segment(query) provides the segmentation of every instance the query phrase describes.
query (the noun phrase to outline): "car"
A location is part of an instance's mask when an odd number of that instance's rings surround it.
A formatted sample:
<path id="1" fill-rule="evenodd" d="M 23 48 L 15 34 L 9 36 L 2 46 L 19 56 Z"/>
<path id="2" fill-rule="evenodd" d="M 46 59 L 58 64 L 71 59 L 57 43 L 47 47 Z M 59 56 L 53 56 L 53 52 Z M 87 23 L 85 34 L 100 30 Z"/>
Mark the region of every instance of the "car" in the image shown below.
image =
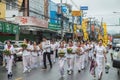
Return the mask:
<path id="1" fill-rule="evenodd" d="M 1 42 L 0 45 L 0 65 L 2 65 L 3 59 L 3 53 L 4 47 L 4 43 Z"/>
<path id="2" fill-rule="evenodd" d="M 112 45 L 113 49 L 118 48 L 120 47 L 120 38 L 113 38 L 112 41 Z"/>
<path id="3" fill-rule="evenodd" d="M 112 46 L 114 51 L 113 58 L 113 67 L 116 68 L 117 68 L 118 72 L 118 76 L 120 73 L 120 65 L 117 64 L 120 64 L 120 38 L 118 37 L 113 37 L 112 42 Z"/>
<path id="4" fill-rule="evenodd" d="M 20 46 L 23 42 L 24 41 L 15 40 L 11 40 L 11 44 L 14 45 Z M 7 40 L 3 42 L 5 43 L 3 44 L 6 44 Z"/>

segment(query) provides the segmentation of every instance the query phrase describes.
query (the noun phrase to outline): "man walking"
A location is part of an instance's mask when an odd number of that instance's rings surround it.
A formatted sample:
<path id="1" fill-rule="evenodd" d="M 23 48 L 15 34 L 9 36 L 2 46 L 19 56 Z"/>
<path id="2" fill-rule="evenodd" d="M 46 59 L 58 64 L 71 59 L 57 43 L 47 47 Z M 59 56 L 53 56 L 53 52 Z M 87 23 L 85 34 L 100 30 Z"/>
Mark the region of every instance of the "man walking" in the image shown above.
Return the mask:
<path id="1" fill-rule="evenodd" d="M 46 56 L 47 56 L 50 66 L 50 68 L 52 68 L 51 55 L 50 53 L 51 49 L 50 41 L 45 38 L 47 37 L 43 37 L 42 47 L 43 51 L 43 63 L 44 65 L 43 69 L 47 69 L 46 60 Z"/>

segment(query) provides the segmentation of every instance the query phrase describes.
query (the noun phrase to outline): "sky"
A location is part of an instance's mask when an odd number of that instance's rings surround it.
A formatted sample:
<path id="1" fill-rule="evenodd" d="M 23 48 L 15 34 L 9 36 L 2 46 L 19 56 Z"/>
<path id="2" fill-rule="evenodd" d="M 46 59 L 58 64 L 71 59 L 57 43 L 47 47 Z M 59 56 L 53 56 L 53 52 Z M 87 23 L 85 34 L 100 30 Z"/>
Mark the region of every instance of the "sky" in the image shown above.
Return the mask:
<path id="1" fill-rule="evenodd" d="M 116 25 L 120 24 L 120 20 L 119 22 L 120 18 L 120 0 L 62 0 L 63 3 L 65 3 L 65 2 L 72 5 L 72 10 L 79 10 L 80 8 L 80 6 L 88 6 L 88 10 L 84 12 L 87 12 L 86 16 L 89 17 L 95 17 L 96 20 L 101 21 L 103 17 L 103 22 L 106 22 L 108 26 L 107 26 L 107 28 L 108 32 L 112 34 L 115 33 L 120 33 L 120 26 L 109 26 L 110 25 Z M 51 0 L 54 1 L 56 3 L 60 3 L 60 0 Z M 117 13 L 112 13 L 114 12 L 119 12 Z M 77 6 L 77 7 L 75 6 L 76 4 Z M 72 3 L 74 2 L 75 4 Z"/>

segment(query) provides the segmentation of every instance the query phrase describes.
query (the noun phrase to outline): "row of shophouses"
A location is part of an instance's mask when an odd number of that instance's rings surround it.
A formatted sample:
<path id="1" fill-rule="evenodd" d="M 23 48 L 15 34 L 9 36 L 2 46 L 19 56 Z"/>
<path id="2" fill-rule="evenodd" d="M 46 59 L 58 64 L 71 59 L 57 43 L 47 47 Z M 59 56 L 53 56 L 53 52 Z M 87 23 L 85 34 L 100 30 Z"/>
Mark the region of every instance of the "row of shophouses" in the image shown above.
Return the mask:
<path id="1" fill-rule="evenodd" d="M 7 39 L 19 40 L 23 40 L 25 38 L 29 38 L 32 40 L 41 41 L 43 36 L 45 36 L 49 39 L 59 39 L 62 37 L 66 40 L 71 39 L 86 39 L 84 40 L 90 39 L 92 40 L 103 39 L 107 41 L 108 37 L 107 36 L 106 24 L 104 22 L 102 25 L 97 23 L 96 21 L 86 18 L 83 18 L 81 14 L 81 11 L 72 11 L 72 6 L 68 4 L 64 3 L 60 4 L 62 3 L 57 4 L 53 2 L 50 0 L 1 0 L 0 5 L 0 41 L 3 41 Z M 60 35 L 62 34 L 62 36 Z"/>

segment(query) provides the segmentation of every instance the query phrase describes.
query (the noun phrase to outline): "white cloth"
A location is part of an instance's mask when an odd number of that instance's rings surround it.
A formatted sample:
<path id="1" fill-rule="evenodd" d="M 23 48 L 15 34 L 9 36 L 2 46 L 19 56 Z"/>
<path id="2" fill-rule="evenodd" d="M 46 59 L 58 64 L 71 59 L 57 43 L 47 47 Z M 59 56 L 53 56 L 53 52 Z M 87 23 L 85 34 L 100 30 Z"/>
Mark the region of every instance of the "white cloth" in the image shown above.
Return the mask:
<path id="1" fill-rule="evenodd" d="M 32 52 L 25 50 L 22 52 L 24 57 L 25 56 L 32 55 L 30 53 Z M 31 50 L 31 45 L 28 44 L 27 46 L 28 47 L 26 48 Z"/>
<path id="2" fill-rule="evenodd" d="M 64 75 L 64 68 L 65 62 L 65 58 L 63 57 L 64 58 L 59 58 L 59 63 L 58 61 L 59 65 L 59 70 L 61 75 Z"/>
<path id="3" fill-rule="evenodd" d="M 100 78 L 100 76 L 104 69 L 104 55 L 105 47 L 103 46 L 96 46 L 95 50 L 96 52 L 96 61 L 98 66 L 97 67 L 98 75 Z"/>
<path id="4" fill-rule="evenodd" d="M 31 59 L 32 65 L 31 63 L 32 68 L 37 67 L 38 67 L 38 52 L 31 52 Z M 34 46 L 32 46 L 31 50 L 33 51 L 34 50 Z M 40 47 L 36 46 L 36 50 L 39 50 L 39 48 Z"/>
<path id="5" fill-rule="evenodd" d="M 51 50 L 51 48 L 50 41 L 46 40 L 48 41 L 42 42 L 42 46 L 43 52 L 50 52 Z"/>

